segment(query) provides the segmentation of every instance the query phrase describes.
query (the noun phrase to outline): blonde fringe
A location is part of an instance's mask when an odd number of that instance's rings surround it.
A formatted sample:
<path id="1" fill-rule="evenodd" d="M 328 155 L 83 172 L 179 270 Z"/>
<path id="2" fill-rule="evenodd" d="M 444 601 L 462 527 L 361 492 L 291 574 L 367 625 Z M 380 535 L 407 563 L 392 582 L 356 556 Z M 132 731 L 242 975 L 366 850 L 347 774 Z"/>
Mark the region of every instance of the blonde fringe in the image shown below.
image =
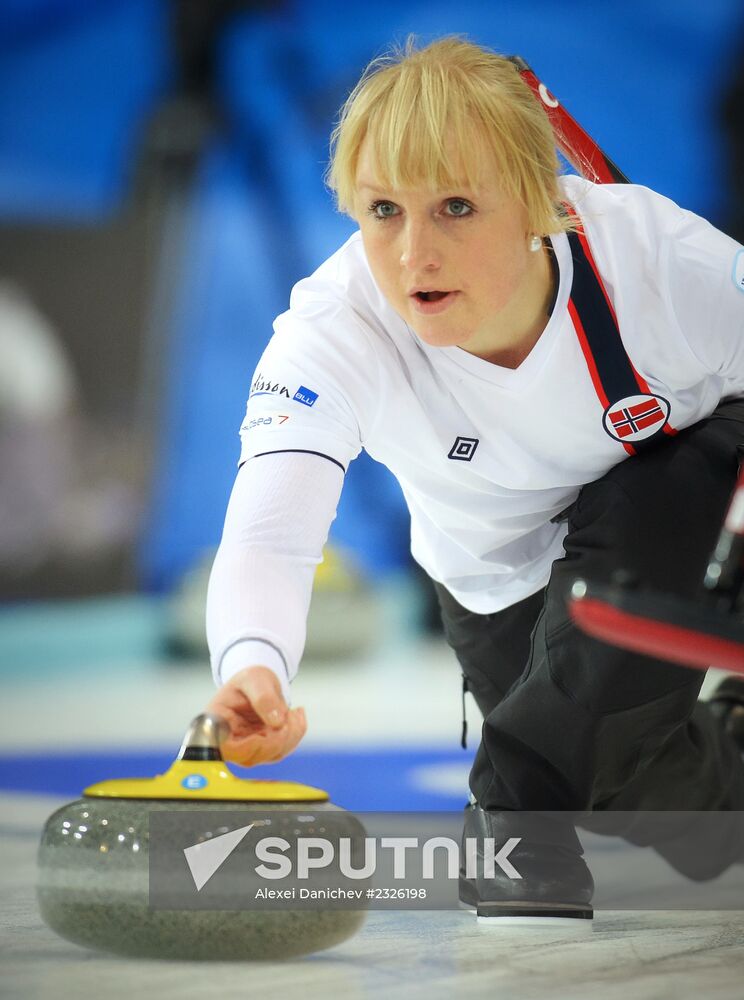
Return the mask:
<path id="1" fill-rule="evenodd" d="M 369 136 L 380 178 L 391 190 L 422 186 L 432 189 L 454 189 L 462 183 L 477 187 L 485 169 L 494 169 L 505 192 L 521 201 L 527 211 L 531 231 L 542 235 L 573 229 L 574 223 L 563 213 L 558 182 L 559 165 L 553 133 L 547 115 L 508 59 L 457 36 L 449 36 L 417 50 L 415 36 L 409 36 L 405 43 L 372 60 L 344 104 L 331 137 L 331 158 L 325 181 L 335 194 L 339 210 L 353 216 L 356 172 L 362 142 Z"/>

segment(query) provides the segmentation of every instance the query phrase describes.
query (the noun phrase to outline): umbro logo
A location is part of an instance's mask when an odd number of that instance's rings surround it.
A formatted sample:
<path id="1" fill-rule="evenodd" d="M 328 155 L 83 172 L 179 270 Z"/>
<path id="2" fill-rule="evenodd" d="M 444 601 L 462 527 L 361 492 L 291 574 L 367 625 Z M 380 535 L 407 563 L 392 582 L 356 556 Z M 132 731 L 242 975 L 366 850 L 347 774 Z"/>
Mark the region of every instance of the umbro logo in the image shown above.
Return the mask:
<path id="1" fill-rule="evenodd" d="M 448 455 L 449 459 L 461 461 L 471 461 L 479 443 L 479 439 L 458 436 L 455 441 Z"/>

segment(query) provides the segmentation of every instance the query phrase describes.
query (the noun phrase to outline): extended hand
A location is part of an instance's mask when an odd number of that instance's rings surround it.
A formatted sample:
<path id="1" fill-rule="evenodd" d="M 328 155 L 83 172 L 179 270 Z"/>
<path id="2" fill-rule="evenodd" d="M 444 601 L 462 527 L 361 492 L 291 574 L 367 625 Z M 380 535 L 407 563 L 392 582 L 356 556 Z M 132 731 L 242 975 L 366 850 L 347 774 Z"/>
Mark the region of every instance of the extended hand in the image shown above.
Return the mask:
<path id="1" fill-rule="evenodd" d="M 205 709 L 208 713 L 222 717 L 229 726 L 229 737 L 220 745 L 223 759 L 245 766 L 278 761 L 293 751 L 305 733 L 307 725 L 303 708 L 289 709 L 283 698 L 279 681 L 270 669 L 260 666 L 253 666 L 240 671 L 218 690 Z"/>

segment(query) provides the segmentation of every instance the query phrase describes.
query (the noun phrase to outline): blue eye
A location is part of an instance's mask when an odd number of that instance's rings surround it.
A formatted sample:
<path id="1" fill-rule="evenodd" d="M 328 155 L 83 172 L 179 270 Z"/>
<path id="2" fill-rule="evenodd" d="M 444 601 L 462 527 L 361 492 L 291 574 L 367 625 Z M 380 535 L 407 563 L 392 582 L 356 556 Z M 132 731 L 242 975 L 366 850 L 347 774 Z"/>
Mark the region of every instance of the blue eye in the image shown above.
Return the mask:
<path id="1" fill-rule="evenodd" d="M 398 208 L 394 203 L 387 201 L 376 201 L 370 205 L 368 210 L 376 219 L 385 219 L 393 217 L 398 214 Z"/>
<path id="2" fill-rule="evenodd" d="M 473 208 L 463 199 L 454 198 L 456 199 L 450 199 L 447 203 L 448 214 L 457 217 L 463 217 L 472 214 Z"/>

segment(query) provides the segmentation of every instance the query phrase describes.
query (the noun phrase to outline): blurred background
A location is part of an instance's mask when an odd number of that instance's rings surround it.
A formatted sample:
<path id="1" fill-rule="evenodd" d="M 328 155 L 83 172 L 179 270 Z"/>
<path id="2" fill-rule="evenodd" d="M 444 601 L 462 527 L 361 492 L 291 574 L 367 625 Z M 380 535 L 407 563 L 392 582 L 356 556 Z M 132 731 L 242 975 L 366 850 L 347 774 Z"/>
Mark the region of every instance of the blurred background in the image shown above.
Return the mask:
<path id="1" fill-rule="evenodd" d="M 83 783 L 116 774 L 151 773 L 172 758 L 184 727 L 212 693 L 204 636 L 204 593 L 239 455 L 238 433 L 254 368 L 294 282 L 309 273 L 353 231 L 352 222 L 336 213 L 322 180 L 334 116 L 369 59 L 412 32 L 424 41 L 455 32 L 507 54 L 520 53 L 625 172 L 744 240 L 744 12 L 739 0 L 636 0 L 613 6 L 591 0 L 379 1 L 358 6 L 335 0 L 0 0 L 0 677 L 8 720 L 0 739 L 0 789 L 76 795 Z M 352 465 L 313 597 L 306 660 L 295 690 L 308 706 L 312 729 L 301 752 L 272 771 L 327 785 L 345 805 L 375 807 L 440 808 L 448 795 L 462 802 L 468 755 L 460 753 L 458 671 L 438 632 L 430 593 L 408 556 L 408 519 L 398 487 L 386 470 L 363 455 Z"/>

